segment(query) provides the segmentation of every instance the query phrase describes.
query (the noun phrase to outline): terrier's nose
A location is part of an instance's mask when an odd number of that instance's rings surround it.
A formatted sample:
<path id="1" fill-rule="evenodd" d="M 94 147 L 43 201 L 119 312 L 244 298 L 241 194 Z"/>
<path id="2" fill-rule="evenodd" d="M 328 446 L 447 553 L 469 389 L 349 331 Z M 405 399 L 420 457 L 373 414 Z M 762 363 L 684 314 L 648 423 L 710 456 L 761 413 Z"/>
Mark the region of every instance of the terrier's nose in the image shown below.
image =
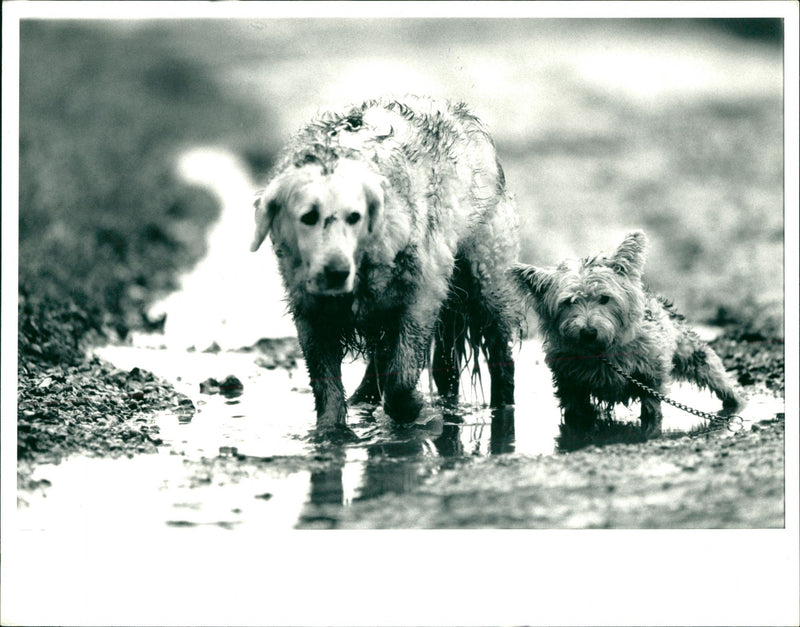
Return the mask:
<path id="1" fill-rule="evenodd" d="M 324 268 L 324 274 L 327 285 L 329 289 L 341 288 L 345 283 L 349 277 L 350 271 L 349 265 L 342 259 L 334 259 L 326 264 Z"/>
<path id="2" fill-rule="evenodd" d="M 580 337 L 581 341 L 587 342 L 591 342 L 597 340 L 597 329 L 591 327 L 580 329 Z"/>

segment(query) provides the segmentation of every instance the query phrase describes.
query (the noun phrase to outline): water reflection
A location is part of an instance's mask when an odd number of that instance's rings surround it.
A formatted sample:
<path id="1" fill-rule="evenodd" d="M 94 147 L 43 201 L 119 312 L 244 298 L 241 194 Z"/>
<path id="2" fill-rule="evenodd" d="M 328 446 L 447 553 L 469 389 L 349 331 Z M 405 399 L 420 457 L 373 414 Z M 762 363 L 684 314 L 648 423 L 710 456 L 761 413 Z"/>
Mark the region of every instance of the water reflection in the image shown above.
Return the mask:
<path id="1" fill-rule="evenodd" d="M 482 454 L 481 445 L 485 443 L 484 430 L 488 427 L 490 432 L 488 451 L 492 455 L 514 453 L 514 408 L 510 407 L 490 410 L 491 422 L 489 426 L 481 422 L 465 422 L 465 416 L 475 408 L 443 408 L 441 418 L 436 417 L 423 424 L 405 425 L 384 424 L 380 430 L 368 432 L 368 441 L 354 444 L 316 442 L 314 460 L 324 460 L 323 466 L 311 472 L 307 502 L 298 520 L 298 527 L 334 528 L 341 508 L 353 501 L 364 501 L 388 494 L 401 494 L 417 488 L 428 478 L 441 470 L 454 467 L 466 457 Z M 372 414 L 360 413 L 361 422 L 354 425 L 356 432 L 376 421 Z"/>
<path id="2" fill-rule="evenodd" d="M 491 454 L 513 453 L 515 449 L 515 424 L 514 407 L 496 408 L 492 413 L 490 444 L 490 450 Z"/>
<path id="3" fill-rule="evenodd" d="M 591 445 L 600 446 L 623 443 L 642 443 L 647 439 L 637 422 L 624 422 L 613 419 L 613 414 L 607 413 L 597 417 L 590 431 L 572 428 L 563 423 L 559 425 L 559 434 L 556 440 L 558 451 L 564 453 L 576 451 Z"/>
<path id="4" fill-rule="evenodd" d="M 418 423 L 396 426 L 380 407 L 372 405 L 352 406 L 348 424 L 357 438 L 335 442 L 310 438 L 317 421 L 301 361 L 292 369 L 261 367 L 252 353 L 223 351 L 216 354 L 131 347 L 108 347 L 98 352 L 121 368 L 143 367 L 169 380 L 195 404 L 196 414 L 183 416 L 181 406 L 158 418 L 159 435 L 175 458 L 184 460 L 162 479 L 173 490 L 187 490 L 181 501 L 203 502 L 200 510 L 192 513 L 192 519 L 201 522 L 228 520 L 234 508 L 250 513 L 236 515 L 239 521 L 252 520 L 255 526 L 321 528 L 335 528 L 347 504 L 396 495 L 419 488 L 436 474 L 467 464 L 476 457 L 503 455 L 537 456 L 567 453 L 583 446 L 639 441 L 639 405 L 617 406 L 613 414 L 603 415 L 589 437 L 567 433 L 561 425 L 561 412 L 539 344 L 526 340 L 515 356 L 519 385 L 515 408 L 492 409 L 483 404 L 481 395 L 463 381 L 464 398 L 457 404 L 442 403 L 432 391 L 425 389 L 425 376 L 419 384 L 429 400 Z M 711 394 L 686 385 L 674 385 L 670 397 L 697 409 L 712 412 L 719 409 L 719 401 Z M 700 426 L 697 418 L 670 406 L 663 406 L 665 438 L 670 432 L 685 434 Z M 220 382 L 233 373 L 242 384 L 242 394 L 231 400 L 223 394 L 200 394 L 199 384 L 213 376 Z M 783 410 L 782 399 L 752 399 L 742 413 L 744 420 L 757 421 Z M 355 389 L 366 366 L 358 360 L 342 364 L 344 388 Z M 253 496 L 270 492 L 270 500 L 258 499 L 258 516 L 252 513 Z M 221 450 L 235 450 L 238 454 L 219 461 Z M 56 484 L 61 468 L 46 477 Z M 197 481 L 195 476 L 214 478 L 213 483 Z M 218 502 L 226 502 L 226 511 L 220 514 Z M 75 488 L 85 491 L 85 485 L 76 481 Z"/>
<path id="5" fill-rule="evenodd" d="M 357 500 L 367 500 L 385 494 L 400 494 L 416 487 L 431 473 L 430 465 L 426 464 L 425 456 L 431 452 L 428 447 L 429 441 L 408 440 L 404 442 L 392 442 L 368 447 L 368 457 L 364 467 L 363 479 Z"/>

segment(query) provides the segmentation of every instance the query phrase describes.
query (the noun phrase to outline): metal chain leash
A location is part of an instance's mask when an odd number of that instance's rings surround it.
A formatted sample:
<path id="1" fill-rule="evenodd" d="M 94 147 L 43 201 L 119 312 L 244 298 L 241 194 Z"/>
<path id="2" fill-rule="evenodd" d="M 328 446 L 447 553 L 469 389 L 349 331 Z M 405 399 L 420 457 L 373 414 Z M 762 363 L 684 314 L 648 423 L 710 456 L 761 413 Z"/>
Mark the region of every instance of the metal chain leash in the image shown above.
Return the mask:
<path id="1" fill-rule="evenodd" d="M 717 424 L 722 423 L 719 428 L 724 426 L 730 431 L 734 433 L 741 431 L 744 427 L 744 419 L 735 413 L 728 416 L 721 416 L 692 408 L 686 405 L 669 398 L 656 390 L 639 381 L 612 363 L 607 357 L 601 356 L 599 359 L 617 373 L 638 388 L 659 400 L 698 417 L 705 419 Z M 716 429 L 710 429 L 703 432 L 715 430 Z"/>

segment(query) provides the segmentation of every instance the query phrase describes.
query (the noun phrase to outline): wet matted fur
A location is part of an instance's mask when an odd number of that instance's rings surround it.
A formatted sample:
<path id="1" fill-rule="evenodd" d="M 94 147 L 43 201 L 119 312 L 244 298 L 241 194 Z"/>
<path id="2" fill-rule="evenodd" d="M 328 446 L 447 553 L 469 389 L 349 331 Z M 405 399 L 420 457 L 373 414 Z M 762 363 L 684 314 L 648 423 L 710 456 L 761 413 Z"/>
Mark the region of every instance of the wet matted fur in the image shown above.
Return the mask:
<path id="1" fill-rule="evenodd" d="M 300 131 L 288 145 L 256 203 L 256 228 L 252 251 L 270 234 L 311 380 L 319 428 L 346 424 L 347 405 L 341 379 L 341 362 L 347 350 L 367 356 L 368 368 L 350 402 L 381 402 L 390 417 L 403 423 L 415 420 L 423 404 L 416 386 L 433 347 L 432 375 L 441 396 L 457 397 L 460 371 L 466 357 L 484 353 L 491 379 L 491 406 L 506 406 L 514 403 L 514 367 L 511 351 L 520 319 L 507 270 L 519 252 L 517 219 L 491 139 L 479 120 L 464 105 L 411 96 L 400 100 L 373 100 L 340 112 L 325 113 Z"/>
<path id="2" fill-rule="evenodd" d="M 521 289 L 531 300 L 538 316 L 547 359 L 567 426 L 585 430 L 594 423 L 595 411 L 590 401 L 591 396 L 610 405 L 640 398 L 642 430 L 647 434 L 660 434 L 662 417 L 659 399 L 643 393 L 600 360 L 602 356 L 639 381 L 663 394 L 673 379 L 688 381 L 713 391 L 722 400 L 725 411 L 736 411 L 743 403 L 717 354 L 693 331 L 669 301 L 650 292 L 641 281 L 645 258 L 646 236 L 641 230 L 627 235 L 612 256 L 593 255 L 580 259 L 569 259 L 552 269 L 518 264 L 511 271 Z"/>

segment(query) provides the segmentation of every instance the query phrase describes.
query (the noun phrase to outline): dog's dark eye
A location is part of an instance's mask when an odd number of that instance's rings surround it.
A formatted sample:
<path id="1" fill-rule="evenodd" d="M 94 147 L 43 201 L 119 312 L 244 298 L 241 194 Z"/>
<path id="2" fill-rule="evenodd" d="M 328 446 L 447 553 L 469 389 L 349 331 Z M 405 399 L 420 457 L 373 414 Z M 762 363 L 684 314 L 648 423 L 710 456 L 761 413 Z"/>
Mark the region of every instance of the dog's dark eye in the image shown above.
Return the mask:
<path id="1" fill-rule="evenodd" d="M 348 225 L 353 225 L 359 222 L 361 216 L 360 214 L 356 212 L 352 212 L 346 217 L 346 221 Z"/>
<path id="2" fill-rule="evenodd" d="M 569 307 L 572 303 L 572 302 L 570 298 L 566 298 L 566 299 L 561 300 L 559 304 L 559 308 L 564 308 Z"/>
<path id="3" fill-rule="evenodd" d="M 319 213 L 317 209 L 312 209 L 312 210 L 302 215 L 300 219 L 302 223 L 311 226 L 315 225 L 319 219 Z"/>
<path id="4" fill-rule="evenodd" d="M 599 304 L 603 305 L 608 303 L 610 299 L 609 296 L 605 295 L 601 295 L 599 298 Z"/>

